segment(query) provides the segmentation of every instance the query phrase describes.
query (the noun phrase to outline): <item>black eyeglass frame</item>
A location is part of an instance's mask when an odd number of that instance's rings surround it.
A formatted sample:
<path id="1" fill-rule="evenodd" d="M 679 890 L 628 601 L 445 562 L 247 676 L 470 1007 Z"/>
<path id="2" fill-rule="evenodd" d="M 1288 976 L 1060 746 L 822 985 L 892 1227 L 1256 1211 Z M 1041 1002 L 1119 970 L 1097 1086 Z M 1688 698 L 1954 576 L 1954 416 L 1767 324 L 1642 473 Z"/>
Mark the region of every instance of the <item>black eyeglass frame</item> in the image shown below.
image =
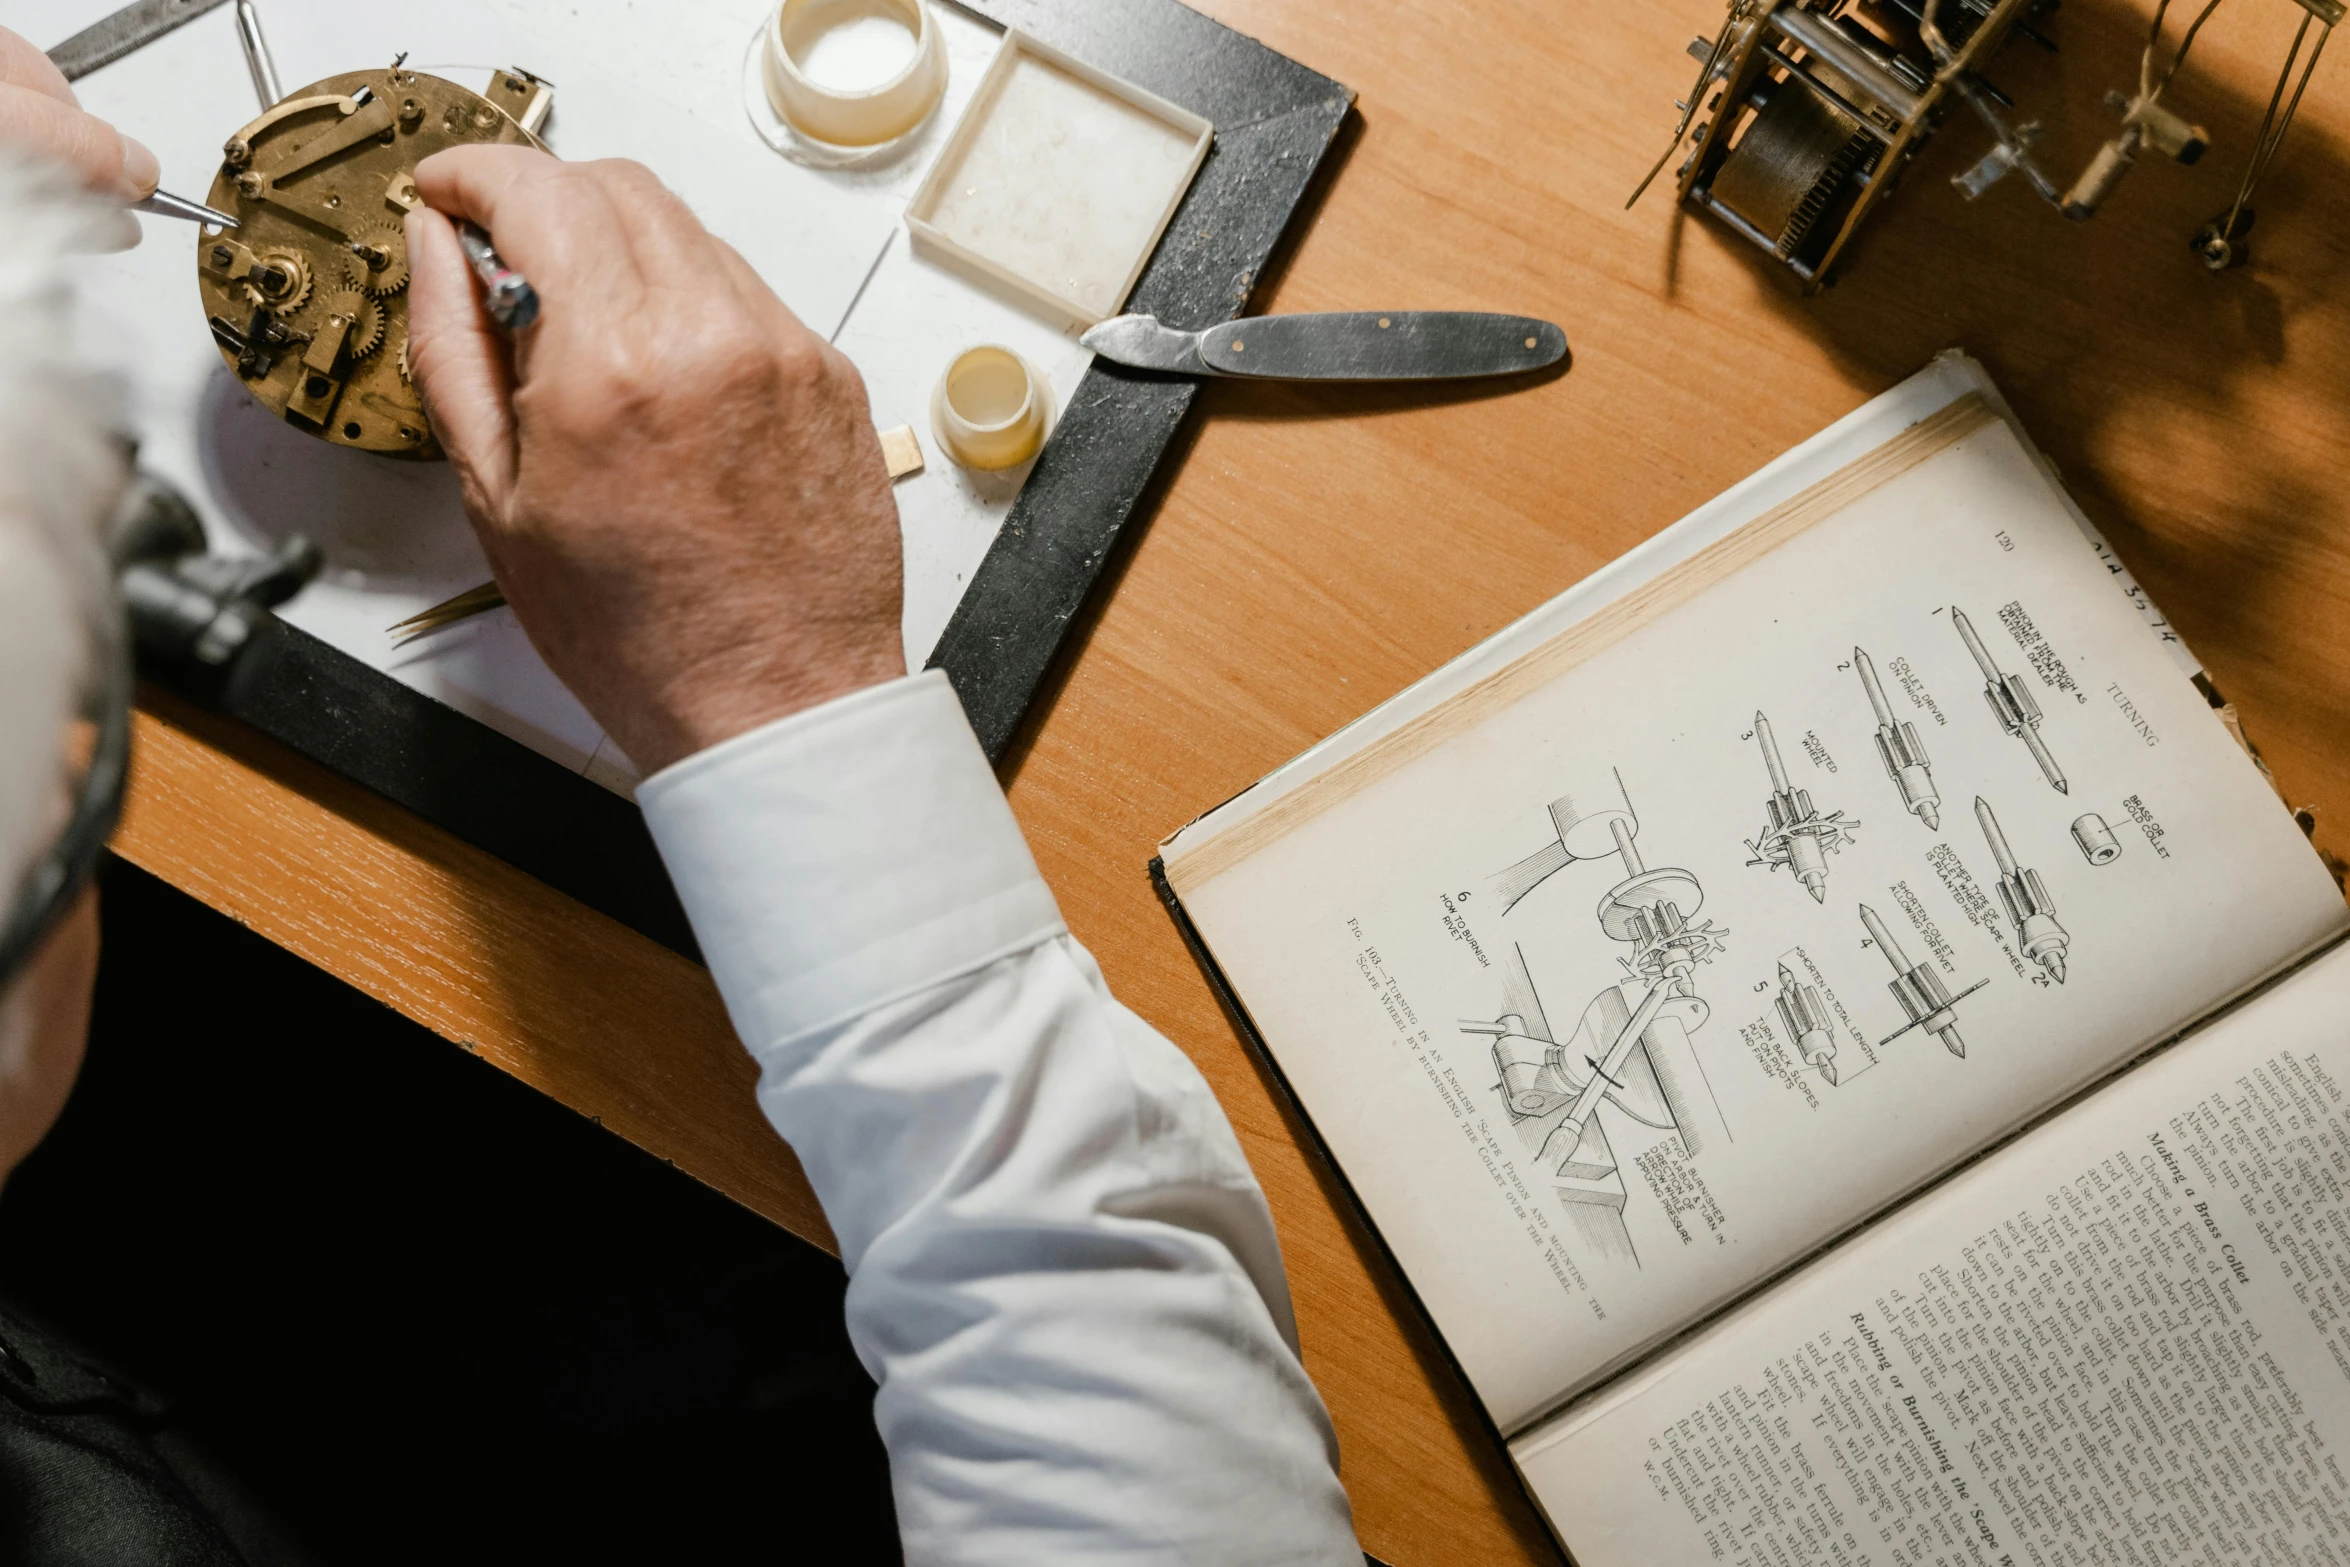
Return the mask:
<path id="1" fill-rule="evenodd" d="M 72 908 L 91 881 L 120 816 L 127 783 L 134 676 L 129 641 L 117 602 L 105 635 L 94 650 L 97 662 L 86 692 L 84 717 L 97 721 L 96 745 L 81 779 L 66 826 L 22 880 L 0 933 L 0 989 L 14 980 Z"/>

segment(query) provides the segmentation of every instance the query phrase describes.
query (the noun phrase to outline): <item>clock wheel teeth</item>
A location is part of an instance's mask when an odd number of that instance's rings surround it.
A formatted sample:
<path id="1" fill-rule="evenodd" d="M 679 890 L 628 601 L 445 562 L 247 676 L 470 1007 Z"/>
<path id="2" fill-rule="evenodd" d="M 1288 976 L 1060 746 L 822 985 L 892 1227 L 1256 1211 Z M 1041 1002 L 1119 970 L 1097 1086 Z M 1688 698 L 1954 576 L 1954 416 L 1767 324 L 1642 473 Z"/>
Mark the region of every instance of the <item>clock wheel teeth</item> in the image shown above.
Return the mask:
<path id="1" fill-rule="evenodd" d="M 404 337 L 396 352 L 396 366 L 398 375 L 403 383 L 412 383 L 413 379 L 409 355 L 409 341 Z"/>
<path id="2" fill-rule="evenodd" d="M 363 299 L 350 339 L 350 351 L 354 359 L 363 358 L 377 351 L 385 340 L 385 316 L 383 307 L 372 298 Z"/>
<path id="3" fill-rule="evenodd" d="M 368 225 L 356 231 L 351 238 L 366 245 L 383 247 L 390 257 L 389 263 L 380 271 L 371 268 L 365 259 L 354 253 L 347 257 L 345 270 L 350 285 L 378 298 L 398 293 L 411 279 L 403 231 L 388 225 Z"/>
<path id="4" fill-rule="evenodd" d="M 379 349 L 384 341 L 385 323 L 383 308 L 374 300 L 355 289 L 345 289 L 324 302 L 327 316 L 349 316 L 352 324 L 347 340 L 347 350 L 353 361 L 364 358 Z"/>
<path id="5" fill-rule="evenodd" d="M 1874 165 L 1879 144 L 1860 122 L 1791 80 L 1774 89 L 1717 168 L 1710 188 L 1714 198 L 1770 239 L 1781 258 L 1792 257 L 1802 250 L 1821 222 L 1851 190 L 1855 174 Z"/>
<path id="6" fill-rule="evenodd" d="M 306 258 L 298 252 L 279 250 L 264 252 L 258 257 L 261 261 L 282 266 L 292 273 L 295 280 L 291 290 L 272 298 L 258 283 L 248 279 L 237 285 L 248 305 L 254 307 L 265 307 L 282 316 L 290 316 L 299 311 L 312 294 L 313 272 Z"/>

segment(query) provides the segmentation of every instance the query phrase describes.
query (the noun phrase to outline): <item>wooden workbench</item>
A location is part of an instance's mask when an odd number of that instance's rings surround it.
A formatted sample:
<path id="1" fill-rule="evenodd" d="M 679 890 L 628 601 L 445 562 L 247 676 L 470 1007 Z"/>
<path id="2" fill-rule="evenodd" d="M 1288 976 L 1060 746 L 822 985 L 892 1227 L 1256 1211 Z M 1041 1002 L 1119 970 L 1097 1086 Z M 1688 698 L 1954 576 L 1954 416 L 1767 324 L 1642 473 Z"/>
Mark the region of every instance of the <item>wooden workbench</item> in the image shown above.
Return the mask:
<path id="1" fill-rule="evenodd" d="M 1530 389 L 1439 392 L 1214 384 L 1140 542 L 1117 568 L 1005 776 L 1044 873 L 1120 996 L 1192 1054 L 1222 1097 L 1278 1215 L 1311 1370 L 1335 1413 L 1364 1546 L 1397 1564 L 1555 1559 L 1451 1375 L 1225 1019 L 1153 897 L 1143 869 L 1158 838 L 1955 344 L 1982 358 L 2073 488 L 2235 703 L 2292 801 L 2315 806 L 2321 848 L 2350 849 L 2350 299 L 2344 299 L 2350 60 L 2329 60 L 2260 201 L 2253 267 L 2214 279 L 2187 251 L 2194 225 L 2224 207 L 2298 12 L 2290 0 L 2240 0 L 2220 12 L 2169 102 L 2211 129 L 2216 150 L 2197 168 L 2143 162 L 2096 223 L 2072 227 L 2011 183 L 1969 207 L 1944 182 L 1984 145 L 1962 121 L 1931 146 L 1832 293 L 1804 302 L 1753 252 L 1673 210 L 1664 184 L 1630 213 L 1622 203 L 1662 146 L 1693 69 L 1682 46 L 1720 20 L 1718 0 L 1204 1 L 1202 9 L 1361 91 L 1360 111 L 1297 248 L 1258 293 L 1258 309 L 1502 308 L 1560 320 L 1574 348 L 1572 372 Z M 702 970 L 313 766 L 160 697 L 149 700 L 121 853 L 806 1236 L 826 1237 L 796 1166 L 750 1102 L 751 1073 Z M 2149 0 L 2070 0 L 2051 24 L 2063 54 L 2014 45 L 1993 75 L 2048 126 L 2047 161 L 2068 176 L 2109 128 L 2102 91 L 2133 81 Z"/>

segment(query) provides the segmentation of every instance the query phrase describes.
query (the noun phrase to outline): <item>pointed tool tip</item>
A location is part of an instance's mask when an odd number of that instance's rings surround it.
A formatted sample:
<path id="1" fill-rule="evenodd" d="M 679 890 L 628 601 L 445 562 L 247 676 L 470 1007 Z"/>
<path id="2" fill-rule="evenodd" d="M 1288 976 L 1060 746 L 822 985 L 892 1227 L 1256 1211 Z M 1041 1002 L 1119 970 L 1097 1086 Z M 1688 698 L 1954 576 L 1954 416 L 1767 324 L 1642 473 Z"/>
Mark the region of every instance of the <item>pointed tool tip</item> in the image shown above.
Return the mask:
<path id="1" fill-rule="evenodd" d="M 1932 804 L 1920 805 L 1918 813 L 1924 824 L 1932 831 L 1938 831 L 1938 813 Z"/>
<path id="2" fill-rule="evenodd" d="M 2061 778 L 2053 781 L 2054 786 L 2060 794 L 2065 794 L 2069 796 L 2069 783 Z"/>
<path id="3" fill-rule="evenodd" d="M 1836 1086 L 1838 1082 L 1838 1076 L 1832 1060 L 1823 1060 L 1819 1064 L 1819 1069 L 1826 1082 L 1831 1086 Z"/>
<path id="4" fill-rule="evenodd" d="M 2045 966 L 2052 977 L 2059 985 L 2064 984 L 2066 977 L 2066 965 L 2061 954 L 2051 954 L 2046 960 Z"/>
<path id="5" fill-rule="evenodd" d="M 1825 898 L 1825 890 L 1823 882 L 1815 880 L 1807 883 L 1807 888 L 1816 903 L 1824 904 Z"/>

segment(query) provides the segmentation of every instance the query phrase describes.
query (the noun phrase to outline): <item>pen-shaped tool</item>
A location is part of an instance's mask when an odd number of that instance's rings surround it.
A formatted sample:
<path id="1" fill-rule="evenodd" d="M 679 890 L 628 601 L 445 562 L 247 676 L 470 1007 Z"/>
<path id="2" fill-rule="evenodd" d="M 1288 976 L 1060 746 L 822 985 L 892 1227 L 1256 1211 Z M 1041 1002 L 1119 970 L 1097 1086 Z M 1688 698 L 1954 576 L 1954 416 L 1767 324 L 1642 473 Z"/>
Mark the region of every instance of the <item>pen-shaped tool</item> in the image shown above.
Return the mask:
<path id="1" fill-rule="evenodd" d="M 236 0 L 235 11 L 237 29 L 256 96 L 264 113 L 274 108 L 284 97 L 272 53 L 265 38 L 255 0 Z"/>
<path id="2" fill-rule="evenodd" d="M 1881 687 L 1874 666 L 1864 649 L 1854 647 L 1855 665 L 1877 721 L 1874 739 L 1880 758 L 1903 799 L 1904 806 L 1931 830 L 1938 830 L 1939 792 L 1931 776 L 1927 754 L 1913 725 L 1896 719 Z"/>
<path id="3" fill-rule="evenodd" d="M 2036 869 L 2020 867 L 1988 802 L 1978 795 L 1973 808 L 1999 869 L 1998 892 L 2025 955 L 2061 985 L 2066 975 L 2065 957 L 2070 935 L 2054 916 L 2052 901 Z"/>
<path id="4" fill-rule="evenodd" d="M 2069 793 L 2068 781 L 2039 736 L 2043 713 L 2020 676 L 2003 674 L 1992 660 L 1964 612 L 1952 606 L 1953 623 L 1986 680 L 1985 698 L 2003 731 L 2022 740 L 2051 785 L 2061 793 Z"/>
<path id="5" fill-rule="evenodd" d="M 459 220 L 455 225 L 459 242 L 483 287 L 485 308 L 498 325 L 511 333 L 533 324 L 539 313 L 538 295 L 523 275 L 509 267 L 495 249 L 488 234 L 469 221 Z"/>
<path id="6" fill-rule="evenodd" d="M 1876 913 L 1865 904 L 1858 911 L 1869 936 L 1897 974 L 1887 986 L 1910 1020 L 1880 1042 L 1886 1044 L 1913 1028 L 1922 1028 L 1936 1035 L 1952 1056 L 1965 1059 L 1965 1043 L 1958 1031 L 1954 1004 L 1989 982 L 1984 979 L 1953 996 L 1931 963 L 1913 965 Z"/>
<path id="7" fill-rule="evenodd" d="M 226 229 L 236 229 L 241 225 L 236 217 L 198 202 L 158 189 L 147 197 L 131 204 L 133 210 L 156 215 L 183 219 Z"/>

